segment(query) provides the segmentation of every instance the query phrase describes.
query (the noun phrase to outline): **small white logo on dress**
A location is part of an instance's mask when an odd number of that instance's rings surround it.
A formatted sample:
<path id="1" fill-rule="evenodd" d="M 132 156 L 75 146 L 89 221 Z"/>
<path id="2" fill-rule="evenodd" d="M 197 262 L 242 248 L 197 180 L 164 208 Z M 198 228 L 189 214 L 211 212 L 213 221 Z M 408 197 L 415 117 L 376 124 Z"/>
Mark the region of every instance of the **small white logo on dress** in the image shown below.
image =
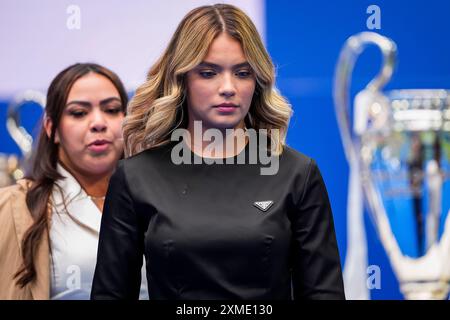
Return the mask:
<path id="1" fill-rule="evenodd" d="M 273 201 L 272 201 L 268 200 L 270 201 L 264 201 L 254 202 L 254 206 L 256 207 L 264 212 L 265 212 L 273 205 Z"/>

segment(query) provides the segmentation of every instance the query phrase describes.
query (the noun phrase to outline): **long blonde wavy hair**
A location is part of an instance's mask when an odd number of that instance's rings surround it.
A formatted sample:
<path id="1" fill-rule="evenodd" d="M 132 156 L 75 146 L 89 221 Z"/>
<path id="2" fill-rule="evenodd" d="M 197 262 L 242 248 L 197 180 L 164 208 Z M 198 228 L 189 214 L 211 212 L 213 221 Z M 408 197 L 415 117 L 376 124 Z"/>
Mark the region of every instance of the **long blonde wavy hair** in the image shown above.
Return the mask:
<path id="1" fill-rule="evenodd" d="M 251 106 L 245 120 L 247 126 L 256 130 L 266 129 L 272 145 L 272 150 L 277 154 L 281 153 L 285 144 L 287 129 L 292 112 L 292 108 L 284 97 L 279 94 L 275 86 L 275 74 L 273 64 L 251 19 L 241 10 L 234 6 L 226 4 L 218 4 L 207 6 L 202 6 L 192 10 L 186 15 L 178 26 L 166 50 L 156 63 L 151 67 L 146 80 L 137 90 L 129 104 L 123 127 L 126 158 L 144 150 L 161 146 L 170 142 L 170 136 L 173 130 L 187 125 L 186 86 L 185 80 L 187 72 L 191 70 L 201 63 L 214 39 L 224 32 L 240 42 L 247 60 L 256 76 L 256 84 Z"/>

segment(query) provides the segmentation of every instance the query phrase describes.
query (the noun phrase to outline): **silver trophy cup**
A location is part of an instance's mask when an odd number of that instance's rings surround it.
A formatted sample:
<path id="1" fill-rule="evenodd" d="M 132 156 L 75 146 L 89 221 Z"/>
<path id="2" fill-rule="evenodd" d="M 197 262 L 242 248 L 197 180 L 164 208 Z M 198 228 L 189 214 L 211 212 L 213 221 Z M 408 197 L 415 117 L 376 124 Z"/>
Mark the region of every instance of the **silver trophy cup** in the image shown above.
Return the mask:
<path id="1" fill-rule="evenodd" d="M 15 155 L 0 154 L 0 187 L 7 186 L 24 177 L 26 162 L 30 159 L 32 152 L 33 139 L 30 133 L 21 125 L 20 116 L 20 109 L 27 103 L 34 103 L 44 110 L 46 101 L 45 95 L 38 91 L 28 90 L 16 96 L 8 106 L 6 127 L 10 135 L 19 147 L 23 157 L 19 157 Z"/>
<path id="2" fill-rule="evenodd" d="M 400 289 L 406 299 L 445 299 L 449 294 L 450 265 L 450 91 L 442 89 L 431 90 L 425 89 L 382 91 L 383 87 L 390 79 L 394 68 L 396 56 L 396 44 L 391 40 L 376 33 L 362 32 L 349 38 L 342 49 L 336 69 L 334 89 L 335 110 L 346 156 L 351 168 L 358 171 L 365 200 L 370 216 L 400 284 Z M 353 106 L 350 105 L 350 93 L 351 74 L 357 58 L 368 45 L 375 45 L 381 50 L 383 57 L 383 65 L 378 75 L 361 91 L 355 97 Z"/>

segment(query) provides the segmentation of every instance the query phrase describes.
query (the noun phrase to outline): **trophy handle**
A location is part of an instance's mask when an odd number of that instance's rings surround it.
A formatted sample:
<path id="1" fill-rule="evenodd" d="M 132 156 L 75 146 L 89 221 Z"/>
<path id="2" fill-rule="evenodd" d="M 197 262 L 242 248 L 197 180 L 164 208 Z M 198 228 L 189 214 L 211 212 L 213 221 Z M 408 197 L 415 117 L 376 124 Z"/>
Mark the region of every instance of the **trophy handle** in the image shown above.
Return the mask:
<path id="1" fill-rule="evenodd" d="M 358 57 L 368 45 L 375 45 L 380 49 L 383 56 L 383 64 L 381 69 L 374 79 L 366 86 L 366 90 L 372 93 L 380 92 L 385 85 L 391 78 L 395 64 L 397 48 L 394 42 L 390 39 L 373 32 L 362 32 L 349 38 L 345 43 L 341 51 L 336 68 L 335 73 L 333 95 L 336 115 L 343 142 L 345 154 L 349 162 L 357 161 L 357 156 L 355 148 L 355 143 L 352 138 L 350 122 L 350 95 L 351 75 L 355 64 Z"/>
<path id="2" fill-rule="evenodd" d="M 38 91 L 28 90 L 23 93 L 15 97 L 8 107 L 6 127 L 10 135 L 19 147 L 25 159 L 28 159 L 31 155 L 33 139 L 26 129 L 20 124 L 20 109 L 24 104 L 28 102 L 32 102 L 38 104 L 43 110 L 45 109 L 46 99 L 45 95 Z"/>
<path id="3" fill-rule="evenodd" d="M 360 175 L 359 164 L 360 140 L 358 136 L 366 129 L 369 103 L 379 95 L 382 88 L 391 78 L 394 66 L 396 54 L 396 45 L 391 40 L 372 32 L 362 32 L 351 37 L 346 41 L 341 51 L 335 71 L 333 94 L 335 111 L 346 158 L 350 167 L 348 194 L 347 223 L 348 232 L 347 247 L 344 270 L 344 280 L 346 288 L 346 295 L 352 299 L 369 299 L 369 294 L 366 284 L 368 262 L 367 257 L 366 238 L 364 230 L 363 209 L 363 199 L 362 180 L 365 178 Z M 352 74 L 356 59 L 369 44 L 376 44 L 380 49 L 383 56 L 383 65 L 377 76 L 367 85 L 366 89 L 360 92 L 355 98 L 353 122 L 353 131 L 351 125 L 350 90 Z"/>

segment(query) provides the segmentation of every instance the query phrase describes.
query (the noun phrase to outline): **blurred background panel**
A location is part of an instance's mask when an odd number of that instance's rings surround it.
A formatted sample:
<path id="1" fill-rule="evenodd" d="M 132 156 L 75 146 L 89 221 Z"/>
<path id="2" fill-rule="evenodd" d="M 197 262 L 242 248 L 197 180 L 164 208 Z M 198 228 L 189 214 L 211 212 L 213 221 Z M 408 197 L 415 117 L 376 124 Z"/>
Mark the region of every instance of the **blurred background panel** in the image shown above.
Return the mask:
<path id="1" fill-rule="evenodd" d="M 60 70 L 77 61 L 94 61 L 103 64 L 118 73 L 128 88 L 132 89 L 144 81 L 147 70 L 162 52 L 183 16 L 191 9 L 200 5 L 214 3 L 210 1 L 192 0 L 187 1 L 177 0 L 160 1 L 156 0 L 133 0 L 126 3 L 120 0 L 62 0 L 58 1 L 48 0 L 6 0 L 0 2 L 0 38 L 1 42 L 0 59 L 0 97 L 7 97 L 22 90 L 32 88 L 46 90 L 50 81 Z M 240 1 L 226 1 L 236 4 L 247 12 L 255 22 L 260 32 L 264 33 L 264 8 L 262 0 Z M 77 26 L 77 15 L 80 22 Z"/>

